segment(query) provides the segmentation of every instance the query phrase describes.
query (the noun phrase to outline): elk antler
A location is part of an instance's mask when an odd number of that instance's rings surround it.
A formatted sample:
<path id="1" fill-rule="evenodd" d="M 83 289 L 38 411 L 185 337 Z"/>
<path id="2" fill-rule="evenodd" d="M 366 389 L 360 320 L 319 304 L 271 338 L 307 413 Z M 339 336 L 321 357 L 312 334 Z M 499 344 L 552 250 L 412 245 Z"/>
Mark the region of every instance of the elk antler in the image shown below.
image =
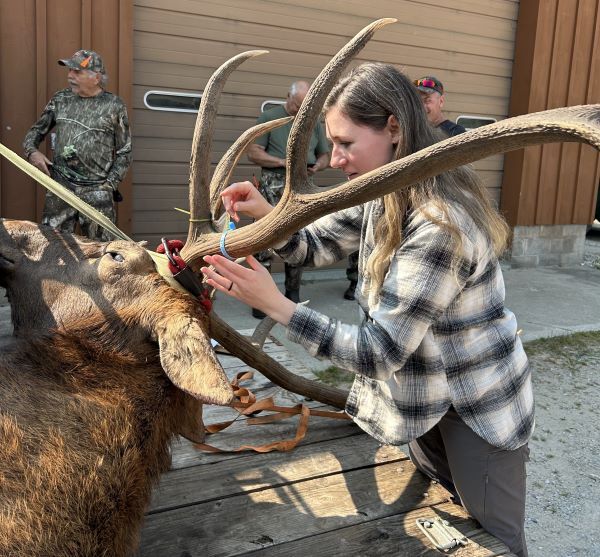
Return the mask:
<path id="1" fill-rule="evenodd" d="M 264 218 L 252 224 L 230 232 L 227 237 L 227 253 L 240 257 L 268 248 L 321 216 L 377 198 L 443 172 L 488 156 L 533 145 L 555 142 L 585 142 L 600 150 L 600 105 L 592 105 L 561 108 L 510 118 L 448 139 L 321 193 L 315 193 L 307 178 L 305 155 L 310 135 L 329 92 L 351 60 L 365 45 L 378 29 L 397 20 L 381 19 L 364 28 L 330 61 L 313 83 L 294 121 L 288 141 L 286 157 L 286 183 L 283 196 L 276 208 Z M 255 127 L 244 134 L 228 152 L 228 162 L 219 165 L 219 173 L 215 172 L 210 190 L 213 214 L 217 215 L 219 207 L 218 195 L 227 185 L 234 164 L 248 144 L 265 129 Z M 208 233 L 189 240 L 181 254 L 191 265 L 204 256 L 218 252 L 220 245 L 220 234 Z M 256 357 L 227 340 L 215 337 L 235 355 L 240 354 L 248 364 L 261 364 L 262 356 Z M 284 387 L 302 394 L 307 393 L 290 387 L 286 379 L 269 377 Z M 317 400 L 323 400 L 318 393 L 310 395 Z M 288 373 L 288 379 L 292 380 L 297 377 Z M 206 203 L 205 212 L 210 211 Z"/>
<path id="2" fill-rule="evenodd" d="M 214 232 L 209 207 L 209 181 L 210 157 L 214 124 L 216 119 L 218 102 L 225 83 L 230 74 L 242 63 L 249 58 L 267 53 L 267 50 L 254 50 L 238 54 L 226 62 L 213 73 L 203 92 L 194 131 L 190 164 L 190 186 L 189 190 L 190 212 L 190 222 L 187 243 L 191 244 L 204 232 Z"/>
<path id="3" fill-rule="evenodd" d="M 316 381 L 310 380 L 292 373 L 261 350 L 254 346 L 250 340 L 236 331 L 215 315 L 211 315 L 209 326 L 210 335 L 233 355 L 239 358 L 261 373 L 276 384 L 287 390 L 338 408 L 344 408 L 348 393 L 343 390 L 332 387 Z"/>
<path id="4" fill-rule="evenodd" d="M 266 132 L 288 122 L 289 117 L 256 126 L 245 132 L 224 155 L 214 172 L 209 191 L 210 205 L 207 201 L 207 188 L 210 146 L 214 119 L 216 98 L 222 90 L 225 79 L 242 61 L 250 57 L 251 53 L 244 53 L 223 64 L 211 79 L 204 92 L 197 120 L 193 145 L 190 185 L 190 225 L 187 242 L 182 254 L 192 266 L 204 255 L 215 251 L 202 251 L 189 258 L 185 253 L 208 235 L 218 240 L 218 236 L 209 232 L 222 229 L 222 223 L 218 219 L 222 207 L 220 193 L 229 183 L 231 174 L 240 156 L 254 139 Z M 263 373 L 267 377 L 284 388 L 291 391 L 337 407 L 344 408 L 347 392 L 296 376 L 253 345 L 244 337 L 213 316 L 211 320 L 212 336 L 231 353 Z M 303 129 L 309 137 L 328 92 L 353 56 L 362 49 L 377 29 L 396 20 L 392 19 L 383 19 L 373 23 L 356 36 L 334 59 L 328 66 L 330 70 L 324 86 L 312 95 L 308 94 L 297 116 L 288 141 L 287 174 L 299 175 L 303 178 L 304 190 L 308 184 L 306 166 L 303 155 L 306 151 L 308 139 L 295 130 Z M 208 116 L 208 89 L 216 93 L 211 98 L 212 113 Z M 326 73 L 327 67 L 318 79 Z M 201 236 L 201 230 L 208 233 Z M 209 87 L 214 82 L 219 85 Z M 245 254 L 256 251 L 252 249 Z M 299 140 L 291 139 L 299 136 Z"/>
<path id="5" fill-rule="evenodd" d="M 262 219 L 250 225 L 230 232 L 227 236 L 227 252 L 233 256 L 241 257 L 265 249 L 322 216 L 379 197 L 450 169 L 495 154 L 539 144 L 555 142 L 576 142 L 587 143 L 600 149 L 600 105 L 587 105 L 555 109 L 511 118 L 452 137 L 324 192 L 314 193 L 308 180 L 304 155 L 310 135 L 327 95 L 352 57 L 360 51 L 376 30 L 396 20 L 382 19 L 371 24 L 358 33 L 324 68 L 311 87 L 294 121 L 288 142 L 286 157 L 286 183 L 282 199 L 274 210 Z M 194 243 L 186 244 L 182 254 L 186 260 L 193 262 L 205 255 L 219 252 L 219 234 L 205 234 Z M 228 183 L 217 184 L 214 180 L 211 186 L 213 203 L 217 195 Z M 229 178 L 230 173 L 223 172 L 219 179 Z"/>
<path id="6" fill-rule="evenodd" d="M 210 155 L 214 124 L 216 118 L 218 101 L 228 76 L 243 62 L 252 57 L 263 54 L 269 51 L 254 50 L 242 53 L 230 59 L 214 72 L 204 90 L 195 125 L 190 166 L 190 190 L 189 194 L 190 220 L 186 245 L 192 245 L 207 233 L 222 229 L 223 223 L 218 220 L 221 208 L 220 185 L 229 183 L 230 176 L 245 148 L 259 136 L 288 122 L 291 118 L 284 118 L 255 126 L 245 132 L 227 151 L 220 161 L 216 168 L 209 186 Z M 216 316 L 211 315 L 211 336 L 232 354 L 243 360 L 274 382 L 291 391 L 340 408 L 344 408 L 347 392 L 294 375 L 265 353 L 249 339 L 241 335 Z"/>

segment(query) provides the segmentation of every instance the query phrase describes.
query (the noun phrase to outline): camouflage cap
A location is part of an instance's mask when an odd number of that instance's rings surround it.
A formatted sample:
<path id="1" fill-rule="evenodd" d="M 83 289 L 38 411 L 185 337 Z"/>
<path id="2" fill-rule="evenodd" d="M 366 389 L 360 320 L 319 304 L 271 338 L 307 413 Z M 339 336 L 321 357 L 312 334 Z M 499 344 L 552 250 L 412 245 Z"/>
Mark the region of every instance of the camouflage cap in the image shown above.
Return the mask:
<path id="1" fill-rule="evenodd" d="M 82 49 L 75 52 L 71 58 L 58 60 L 58 64 L 76 70 L 89 70 L 101 73 L 105 73 L 104 65 L 101 56 L 97 53 L 95 51 Z"/>
<path id="2" fill-rule="evenodd" d="M 444 92 L 444 86 L 440 80 L 433 76 L 427 76 L 414 80 L 414 85 L 421 91 L 425 93 L 430 94 L 436 92 L 443 96 Z"/>

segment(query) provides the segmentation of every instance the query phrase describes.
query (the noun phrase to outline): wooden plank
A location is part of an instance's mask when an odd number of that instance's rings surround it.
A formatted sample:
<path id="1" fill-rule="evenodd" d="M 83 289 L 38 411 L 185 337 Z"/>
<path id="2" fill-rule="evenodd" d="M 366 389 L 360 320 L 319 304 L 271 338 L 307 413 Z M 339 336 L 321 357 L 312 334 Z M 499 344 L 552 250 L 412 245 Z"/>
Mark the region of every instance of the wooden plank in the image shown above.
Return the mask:
<path id="1" fill-rule="evenodd" d="M 575 32 L 573 40 L 572 57 L 568 86 L 566 105 L 571 106 L 586 103 L 586 95 L 592 61 L 596 11 L 598 7 L 598 2 L 591 0 L 579 0 L 577 6 Z M 556 222 L 575 222 L 575 209 L 577 205 L 578 193 L 582 190 L 589 190 L 589 184 L 595 185 L 593 170 L 583 181 L 579 181 L 582 161 L 581 156 L 582 145 L 567 143 L 562 146 L 562 160 L 558 179 L 557 202 L 555 213 Z"/>
<path id="2" fill-rule="evenodd" d="M 262 490 L 282 487 L 299 481 L 322 477 L 385 463 L 407 461 L 408 457 L 398 447 L 386 446 L 382 447 L 373 439 L 363 434 L 358 434 L 353 436 L 300 446 L 290 453 L 244 454 L 237 458 L 226 461 L 214 459 L 221 465 L 215 466 L 211 461 L 205 465 L 171 471 L 162 477 L 158 489 L 154 492 L 149 514 L 209 502 L 213 500 L 240 495 Z"/>
<path id="3" fill-rule="evenodd" d="M 299 535 L 307 537 L 362 522 L 367 518 L 372 520 L 447 501 L 448 493 L 437 484 L 431 484 L 407 462 L 399 461 L 294 483 L 281 487 L 259 491 L 159 513 L 148 516 L 142 533 L 140 555 L 169 555 L 187 552 L 187 556 L 239 555 L 265 545 L 277 544 L 296 539 Z"/>
<path id="4" fill-rule="evenodd" d="M 183 92 L 176 87 L 148 87 L 136 86 L 134 89 L 133 112 L 136 122 L 142 124 L 139 131 L 136 123 L 136 136 L 161 137 L 168 137 L 168 133 L 164 133 L 157 122 L 164 122 L 165 130 L 174 132 L 176 137 L 185 138 L 191 138 L 192 133 L 187 130 L 193 129 L 196 115 L 192 113 L 182 113 L 154 110 L 150 110 L 144 105 L 143 98 L 146 92 L 153 90 L 157 90 L 173 92 Z M 273 91 L 260 97 L 250 96 L 244 96 L 240 94 L 224 94 L 219 102 L 218 117 L 230 130 L 235 128 L 246 129 L 254 125 L 263 101 L 270 99 L 280 99 Z M 447 99 L 448 109 L 444 112 L 454 120 L 462 114 L 490 116 L 498 120 L 506 117 L 508 108 L 506 97 L 482 94 L 478 95 L 457 93 L 448 95 Z M 489 87 L 489 93 L 500 93 L 504 90 L 508 91 L 508 80 Z M 291 81 L 287 81 L 282 90 L 286 90 Z M 232 142 L 237 136 L 230 134 L 229 138 Z M 215 133 L 222 132 L 221 128 L 217 126 Z M 155 133 L 152 133 L 152 124 L 155 128 Z"/>
<path id="5" fill-rule="evenodd" d="M 446 8 L 470 12 L 512 20 L 516 22 L 518 14 L 519 0 L 487 0 L 482 2 L 481 0 L 419 0 L 419 2 L 438 7 L 442 6 Z"/>
<path id="6" fill-rule="evenodd" d="M 547 108 L 554 108 L 566 105 L 568 91 L 569 71 L 565 72 L 565 68 L 570 66 L 573 44 L 573 37 L 576 13 L 572 8 L 572 3 L 565 0 L 558 0 L 555 24 L 555 35 L 552 50 L 552 57 L 549 74 L 549 82 L 551 86 L 548 93 Z M 540 172 L 540 189 L 536 215 L 536 224 L 551 224 L 555 223 L 558 191 L 558 180 L 560 173 L 563 156 L 563 145 L 559 144 L 543 145 Z"/>
<path id="7" fill-rule="evenodd" d="M 0 142 L 21 155 L 23 138 L 27 130 L 38 117 L 40 112 L 47 101 L 45 94 L 47 72 L 45 62 L 46 21 L 45 0 L 28 0 L 20 3 L 18 8 L 7 2 L 0 3 L 0 122 Z M 0 203 L 3 217 L 36 220 L 36 211 L 37 191 L 32 180 L 8 161 L 1 161 L 0 166 Z"/>
<path id="8" fill-rule="evenodd" d="M 492 5 L 488 5 L 489 11 L 485 14 L 462 11 L 456 7 L 448 8 L 441 4 L 429 5 L 425 3 L 402 0 L 378 0 L 377 7 L 380 14 L 384 17 L 395 17 L 407 25 L 418 26 L 425 26 L 432 31 L 451 28 L 455 29 L 457 33 L 473 34 L 474 29 L 483 30 L 487 36 L 503 39 L 514 32 L 515 23 L 513 19 L 500 18 L 496 17 L 492 10 Z M 366 18 L 373 18 L 373 8 L 360 0 L 329 0 L 327 4 L 328 10 L 356 15 Z M 316 0 L 305 0 L 301 3 L 303 8 L 321 9 L 323 4 Z M 278 3 L 283 4 L 287 7 L 294 5 L 294 0 L 278 0 Z"/>
<path id="9" fill-rule="evenodd" d="M 593 222 L 597 197 L 598 193 L 597 186 L 600 179 L 597 168 L 600 161 L 600 157 L 597 151 L 591 147 L 587 146 L 582 146 L 580 153 L 580 165 L 578 169 L 577 182 L 576 197 L 573 217 L 575 222 Z M 594 170 L 596 168 L 595 177 Z"/>
<path id="10" fill-rule="evenodd" d="M 528 111 L 533 112 L 546 109 L 548 105 L 548 97 L 550 89 L 550 68 L 552 61 L 552 50 L 553 31 L 556 21 L 557 0 L 550 0 L 540 3 L 538 29 L 536 33 L 535 50 L 535 58 L 531 62 L 531 85 L 530 102 Z M 544 213 L 541 209 L 543 197 L 548 193 L 540 190 L 545 187 L 541 177 L 541 173 L 543 169 L 542 161 L 544 146 L 527 147 L 523 169 L 522 183 L 532 185 L 525 190 L 523 210 L 520 214 L 529 216 L 527 224 L 543 224 L 542 217 Z"/>
<path id="11" fill-rule="evenodd" d="M 403 0 L 377 0 L 377 15 L 373 13 L 373 8 L 360 1 L 332 0 L 325 5 L 317 0 L 307 0 L 299 4 L 293 0 L 284 0 L 266 3 L 261 1 L 235 0 L 205 0 L 199 4 L 190 0 L 174 0 L 169 5 L 169 10 L 186 14 L 201 14 L 228 19 L 234 14 L 236 20 L 260 23 L 269 22 L 270 25 L 284 29 L 312 29 L 321 33 L 333 33 L 341 35 L 351 35 L 377 17 L 397 17 L 406 28 L 401 33 L 414 32 L 414 28 L 425 27 L 433 31 L 453 29 L 457 33 L 473 34 L 473 29 L 487 36 L 504 40 L 514 26 L 514 20 L 484 15 L 459 13 L 456 9 L 434 6 Z M 165 7 L 161 0 L 136 0 L 136 5 L 161 9 Z M 388 40 L 395 31 L 389 27 L 379 32 Z"/>
<path id="12" fill-rule="evenodd" d="M 371 555 L 387 555 L 433 557 L 439 556 L 443 552 L 437 551 L 415 523 L 418 518 L 433 518 L 438 517 L 449 521 L 451 525 L 468 537 L 469 541 L 466 547 L 452 550 L 451 555 L 455 557 L 490 557 L 511 555 L 506 545 L 490 535 L 470 519 L 462 507 L 451 503 L 444 503 L 425 509 L 418 509 L 407 513 L 367 522 L 290 542 L 271 546 L 250 554 L 262 557 L 303 557 L 307 555 L 321 555 L 329 557 L 346 557 L 350 555 L 364 556 Z"/>
<path id="13" fill-rule="evenodd" d="M 222 433 L 207 438 L 207 443 L 228 449 L 234 449 L 244 444 L 258 446 L 278 440 L 294 438 L 297 417 L 280 422 L 274 422 L 267 427 L 261 426 L 249 426 L 244 422 L 237 422 Z M 334 420 L 323 418 L 311 418 L 306 435 L 302 442 L 302 446 L 334 439 L 350 437 L 361 433 L 358 427 L 353 422 L 341 420 Z M 173 454 L 172 469 L 186 468 L 208 463 L 218 463 L 225 461 L 234 460 L 241 457 L 243 453 L 224 453 L 217 455 L 198 450 L 189 441 L 181 439 L 173 448 Z"/>
<path id="14" fill-rule="evenodd" d="M 424 69 L 434 72 L 439 70 L 446 74 L 457 71 L 463 72 L 467 66 L 472 73 L 479 74 L 477 80 L 470 79 L 472 87 L 476 87 L 487 78 L 499 78 L 510 79 L 511 66 L 510 60 L 498 58 L 484 57 L 474 54 L 456 54 L 449 56 L 446 51 L 438 53 L 435 49 L 423 49 L 417 45 L 391 45 L 385 47 L 373 40 L 356 58 L 357 62 L 375 60 L 387 63 L 402 63 L 409 75 L 419 73 Z M 169 64 L 184 64 L 191 69 L 195 66 L 217 67 L 228 58 L 240 52 L 253 49 L 264 45 L 253 43 L 243 44 L 226 42 L 222 40 L 189 39 L 176 36 L 161 37 L 160 49 L 156 42 L 156 34 L 138 31 L 135 35 L 136 58 L 148 61 L 153 60 Z M 290 82 L 297 78 L 314 79 L 319 72 L 345 42 L 341 41 L 331 50 L 321 49 L 315 54 L 301 50 L 297 51 L 269 47 L 269 54 L 252 59 L 243 66 L 247 72 L 251 67 L 254 72 L 273 73 L 287 77 Z"/>
<path id="15" fill-rule="evenodd" d="M 148 58 L 148 53 L 142 49 L 148 46 L 148 39 L 158 34 L 178 39 L 176 47 L 172 47 L 170 40 L 166 45 L 171 61 L 177 61 L 181 53 L 196 52 L 201 54 L 207 52 L 204 45 L 208 43 L 229 45 L 234 44 L 240 49 L 244 50 L 254 48 L 258 45 L 270 51 L 269 57 L 276 54 L 303 53 L 315 55 L 320 61 L 323 54 L 331 56 L 343 45 L 338 36 L 301 30 L 284 30 L 278 29 L 265 33 L 264 24 L 245 25 L 241 22 L 235 26 L 225 20 L 207 20 L 214 25 L 209 26 L 206 21 L 199 20 L 197 25 L 190 26 L 190 22 L 182 20 L 180 25 L 168 24 L 162 21 L 138 21 L 136 28 L 137 43 L 141 57 Z M 422 66 L 430 68 L 443 68 L 447 70 L 461 70 L 466 67 L 472 72 L 510 77 L 511 69 L 510 56 L 502 57 L 490 47 L 487 53 L 482 52 L 483 45 L 465 52 L 458 52 L 453 41 L 453 55 L 449 55 L 446 49 L 435 48 L 439 44 L 444 44 L 438 37 L 427 50 L 409 40 L 414 40 L 414 28 L 412 35 L 403 34 L 398 36 L 401 42 L 385 43 L 374 40 L 365 53 L 359 55 L 359 59 L 369 58 L 391 63 L 396 63 L 400 60 L 413 66 Z M 204 56 L 198 56 L 196 64 L 202 64 Z"/>
<path id="16" fill-rule="evenodd" d="M 201 91 L 217 65 L 226 60 L 225 56 L 206 61 L 200 52 L 196 52 L 194 63 L 183 64 L 178 60 L 172 61 L 138 60 L 134 77 L 136 85 L 143 88 L 140 100 L 144 92 L 149 89 L 156 89 L 186 92 L 197 92 Z M 323 67 L 316 64 L 303 76 L 297 68 L 281 73 L 275 72 L 282 64 L 273 69 L 268 65 L 276 61 L 268 53 L 261 61 L 261 66 L 250 68 L 250 61 L 234 72 L 225 86 L 225 94 L 231 91 L 241 96 L 245 108 L 247 104 L 245 96 L 256 97 L 255 106 L 257 110 L 264 99 L 284 99 L 291 81 L 298 78 L 313 79 Z M 458 70 L 450 71 L 446 68 L 442 68 L 439 75 L 451 97 L 458 93 L 468 101 L 472 96 L 476 99 L 481 96 L 492 98 L 487 102 L 496 103 L 506 103 L 505 95 L 510 83 L 510 76 L 505 75 L 504 71 L 499 75 L 484 75 Z M 436 67 L 444 63 L 443 59 L 437 62 L 435 67 L 428 65 L 410 65 L 406 56 L 394 52 L 391 62 L 400 66 L 410 76 L 418 76 L 434 72 Z M 506 60 L 503 65 L 508 72 L 511 65 L 510 60 Z M 137 108 L 143 104 L 136 98 Z M 330 57 L 323 57 L 323 65 Z M 258 63 L 258 57 L 251 62 Z M 252 45 L 256 48 L 262 45 Z"/>

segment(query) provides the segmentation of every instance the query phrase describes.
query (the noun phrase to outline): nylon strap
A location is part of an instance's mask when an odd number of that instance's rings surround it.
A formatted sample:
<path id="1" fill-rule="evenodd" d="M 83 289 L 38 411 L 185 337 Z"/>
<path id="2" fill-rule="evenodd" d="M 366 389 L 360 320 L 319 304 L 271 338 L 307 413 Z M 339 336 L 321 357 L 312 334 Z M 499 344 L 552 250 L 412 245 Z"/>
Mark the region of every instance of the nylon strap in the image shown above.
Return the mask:
<path id="1" fill-rule="evenodd" d="M 245 451 L 253 451 L 259 453 L 267 453 L 272 451 L 287 452 L 293 450 L 305 437 L 308 427 L 308 423 L 310 415 L 335 419 L 349 420 L 351 419 L 345 412 L 327 411 L 311 409 L 303 403 L 291 407 L 275 405 L 271 397 L 256 401 L 256 397 L 249 389 L 240 386 L 240 382 L 253 378 L 253 372 L 240 372 L 231 382 L 236 400 L 229 405 L 240 413 L 232 420 L 212 424 L 205 426 L 206 432 L 212 434 L 222 431 L 234 423 L 242 416 L 250 416 L 265 411 L 275 412 L 274 414 L 246 419 L 247 425 L 260 425 L 272 423 L 287 418 L 291 415 L 301 415 L 294 438 L 285 440 L 277 441 L 262 445 L 243 445 L 235 449 L 222 449 L 206 443 L 193 443 L 197 449 L 213 453 L 235 453 Z"/>

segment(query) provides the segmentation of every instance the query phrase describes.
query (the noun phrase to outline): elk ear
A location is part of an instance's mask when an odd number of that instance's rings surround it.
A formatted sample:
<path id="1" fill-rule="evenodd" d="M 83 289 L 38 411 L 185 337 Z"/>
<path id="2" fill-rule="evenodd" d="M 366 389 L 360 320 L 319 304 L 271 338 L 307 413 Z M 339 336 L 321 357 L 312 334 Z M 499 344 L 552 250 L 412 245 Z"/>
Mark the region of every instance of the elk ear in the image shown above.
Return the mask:
<path id="1" fill-rule="evenodd" d="M 209 404 L 225 405 L 231 402 L 233 398 L 233 390 L 222 367 L 217 358 L 211 345 L 207 329 L 200 320 L 187 314 L 178 314 L 163 320 L 156 327 L 162 367 L 174 385 L 198 399 Z"/>

